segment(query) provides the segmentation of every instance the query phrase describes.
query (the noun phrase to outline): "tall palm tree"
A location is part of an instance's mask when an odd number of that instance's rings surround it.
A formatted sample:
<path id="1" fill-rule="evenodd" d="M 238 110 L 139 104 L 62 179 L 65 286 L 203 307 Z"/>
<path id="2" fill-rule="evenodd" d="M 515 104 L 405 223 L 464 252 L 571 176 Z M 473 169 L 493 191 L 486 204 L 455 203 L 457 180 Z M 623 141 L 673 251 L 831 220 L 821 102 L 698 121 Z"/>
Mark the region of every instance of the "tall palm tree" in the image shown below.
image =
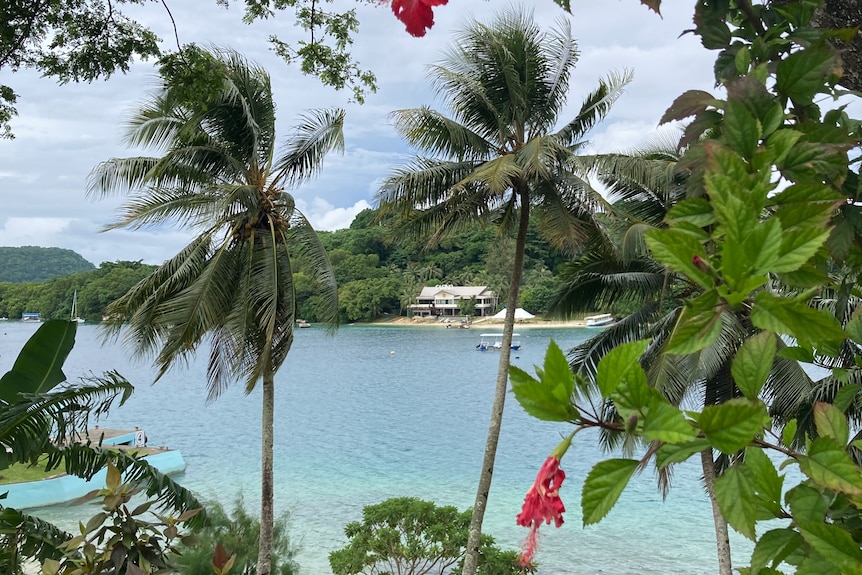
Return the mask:
<path id="1" fill-rule="evenodd" d="M 295 187 L 316 172 L 328 150 L 343 149 L 342 111 L 317 111 L 306 116 L 280 154 L 276 155 L 275 110 L 268 73 L 230 50 L 192 50 L 183 55 L 186 60 L 174 69 L 163 69 L 163 84 L 130 120 L 126 137 L 131 144 L 157 150 L 161 156 L 111 159 L 99 165 L 91 176 L 91 193 L 105 194 L 119 192 L 129 195 L 118 221 L 107 228 L 137 228 L 172 222 L 196 231 L 190 243 L 108 308 L 109 334 L 122 336 L 137 354 L 154 354 L 159 378 L 174 364 L 188 359 L 205 339 L 209 339 L 208 390 L 210 400 L 217 398 L 228 384 L 241 379 L 248 394 L 262 382 L 261 523 L 258 575 L 270 573 L 273 520 L 273 420 L 275 376 L 291 348 L 297 304 L 291 266 L 303 261 L 316 277 L 323 306 L 317 316 L 334 329 L 338 310 L 335 279 L 324 249 L 312 227 L 284 188 Z M 200 89 L 200 69 L 208 72 L 211 84 Z"/>
<path id="2" fill-rule="evenodd" d="M 630 74 L 613 74 L 589 94 L 576 116 L 563 124 L 560 120 L 570 88 L 569 79 L 579 54 L 567 23 L 548 31 L 536 25 L 530 12 L 514 9 L 503 13 L 488 25 L 471 21 L 445 53 L 442 62 L 429 69 L 436 89 L 447 101 L 450 117 L 426 107 L 396 111 L 393 115 L 397 131 L 412 145 L 425 154 L 387 179 L 378 195 L 381 213 L 402 215 L 416 233 L 430 235 L 432 242 L 477 220 L 498 225 L 502 235 L 515 235 L 515 255 L 507 301 L 508 307 L 489 429 L 469 534 L 464 574 L 475 574 L 483 518 L 492 477 L 508 379 L 509 352 L 521 280 L 528 223 L 532 214 L 538 216 L 543 235 L 561 250 L 574 250 L 587 236 L 582 220 L 590 218 L 603 202 L 578 170 L 577 155 L 587 143 L 582 138 L 609 110 L 630 78 Z"/>
<path id="3" fill-rule="evenodd" d="M 722 316 L 722 332 L 715 343 L 693 355 L 666 355 L 664 350 L 683 311 L 685 301 L 703 293 L 701 288 L 683 276 L 672 272 L 650 256 L 643 239 L 645 231 L 662 225 L 669 210 L 686 196 L 685 177 L 675 168 L 679 156 L 672 141 L 657 141 L 619 161 L 602 163 L 601 179 L 607 186 L 609 199 L 613 201 L 613 217 L 605 224 L 605 234 L 575 260 L 562 266 L 560 274 L 562 285 L 552 306 L 553 311 L 565 315 L 599 309 L 622 302 L 630 312 L 614 325 L 601 331 L 569 351 L 570 367 L 595 382 L 599 360 L 611 349 L 630 341 L 650 338 L 651 344 L 640 360 L 650 383 L 676 405 L 700 403 L 696 407 L 719 404 L 740 395 L 731 377 L 730 365 L 739 347 L 756 331 L 744 315 L 728 311 Z M 798 362 L 777 356 L 764 390 L 772 414 L 780 421 L 796 414 L 812 391 L 812 382 Z M 712 449 L 707 449 L 700 456 L 706 490 L 713 504 L 719 571 L 723 575 L 731 574 L 731 558 L 727 524 L 717 507 L 714 488 L 716 476 L 728 462 L 724 456 L 715 461 Z M 607 406 L 606 418 L 615 418 L 614 406 Z M 667 490 L 669 476 L 661 473 L 662 487 Z M 604 439 L 613 444 L 622 437 L 605 435 Z"/>

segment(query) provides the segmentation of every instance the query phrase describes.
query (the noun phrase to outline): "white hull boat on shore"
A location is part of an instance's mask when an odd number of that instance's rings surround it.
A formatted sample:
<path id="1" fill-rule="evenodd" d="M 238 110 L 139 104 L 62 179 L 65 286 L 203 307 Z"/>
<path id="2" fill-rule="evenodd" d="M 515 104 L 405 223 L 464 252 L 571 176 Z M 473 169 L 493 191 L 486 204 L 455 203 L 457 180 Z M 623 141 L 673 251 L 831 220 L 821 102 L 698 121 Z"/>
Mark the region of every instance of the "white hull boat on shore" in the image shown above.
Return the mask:
<path id="1" fill-rule="evenodd" d="M 614 323 L 615 321 L 614 317 L 610 314 L 600 314 L 592 316 L 588 316 L 584 318 L 586 327 L 605 327 L 610 325 Z"/>

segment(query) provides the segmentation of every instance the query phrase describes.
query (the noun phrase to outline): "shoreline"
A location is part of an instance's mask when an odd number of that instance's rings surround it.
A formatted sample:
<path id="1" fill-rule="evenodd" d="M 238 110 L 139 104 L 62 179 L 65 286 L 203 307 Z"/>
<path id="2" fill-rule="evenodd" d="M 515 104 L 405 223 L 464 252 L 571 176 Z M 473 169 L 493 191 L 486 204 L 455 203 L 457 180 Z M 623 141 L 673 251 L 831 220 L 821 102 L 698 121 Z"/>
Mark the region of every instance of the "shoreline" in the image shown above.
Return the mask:
<path id="1" fill-rule="evenodd" d="M 449 322 L 442 322 L 437 319 L 430 320 L 414 318 L 399 317 L 386 321 L 362 322 L 356 322 L 346 325 L 384 327 L 416 327 L 460 329 L 460 319 Z M 546 320 L 532 319 L 525 321 L 517 321 L 515 325 L 516 330 L 542 328 L 551 329 L 574 328 L 586 328 L 585 320 Z M 503 329 L 504 320 L 482 320 L 472 323 L 468 329 L 474 330 L 481 329 Z"/>

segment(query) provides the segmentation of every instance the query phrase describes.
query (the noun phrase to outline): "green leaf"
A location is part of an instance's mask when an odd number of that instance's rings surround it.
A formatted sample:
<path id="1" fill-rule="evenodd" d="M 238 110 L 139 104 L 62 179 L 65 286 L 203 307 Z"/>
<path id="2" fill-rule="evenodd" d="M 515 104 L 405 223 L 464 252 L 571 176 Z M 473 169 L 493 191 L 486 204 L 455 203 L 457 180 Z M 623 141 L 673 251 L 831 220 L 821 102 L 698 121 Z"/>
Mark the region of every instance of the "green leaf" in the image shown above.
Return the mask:
<path id="1" fill-rule="evenodd" d="M 755 499 L 755 491 L 751 473 L 744 465 L 740 464 L 726 469 L 724 473 L 715 480 L 715 495 L 723 516 L 733 528 L 750 539 L 755 540 L 756 507 L 754 503 Z"/>
<path id="2" fill-rule="evenodd" d="M 805 363 L 813 363 L 814 359 L 814 355 L 810 349 L 798 346 L 791 346 L 787 347 L 784 347 L 778 350 L 777 356 Z"/>
<path id="3" fill-rule="evenodd" d="M 799 301 L 781 297 L 765 292 L 759 292 L 756 296 L 751 316 L 752 323 L 760 329 L 788 335 L 796 339 L 804 345 L 812 345 L 823 350 L 837 350 L 843 342 L 844 334 L 838 321 L 826 311 L 811 308 Z"/>
<path id="4" fill-rule="evenodd" d="M 761 137 L 761 128 L 760 123 L 748 109 L 746 105 L 733 98 L 729 98 L 726 104 L 725 113 L 725 121 L 723 125 L 723 134 L 727 141 L 728 145 L 746 159 L 752 159 Z"/>
<path id="5" fill-rule="evenodd" d="M 832 404 L 844 413 L 851 406 L 862 388 L 858 383 L 841 387 L 836 394 Z"/>
<path id="6" fill-rule="evenodd" d="M 815 45 L 793 53 L 778 62 L 776 73 L 776 88 L 779 93 L 787 96 L 797 104 L 804 106 L 812 104 L 814 98 L 822 89 L 826 78 L 836 73 L 840 75 L 841 61 L 836 52 L 825 47 Z"/>
<path id="7" fill-rule="evenodd" d="M 770 218 L 754 228 L 749 236 L 745 238 L 744 246 L 750 250 L 754 250 L 754 260 L 751 267 L 751 273 L 757 275 L 781 271 L 781 268 L 787 265 L 782 259 L 780 252 L 783 239 L 780 220 L 774 218 Z"/>
<path id="8" fill-rule="evenodd" d="M 833 405 L 822 402 L 817 402 L 814 407 L 814 416 L 816 429 L 818 434 L 823 437 L 829 437 L 836 440 L 840 445 L 846 445 L 849 440 L 850 431 L 848 422 L 843 412 Z"/>
<path id="9" fill-rule="evenodd" d="M 716 341 L 721 332 L 722 322 L 722 310 L 717 304 L 717 296 L 714 291 L 710 291 L 687 303 L 683 311 L 680 315 L 665 349 L 665 353 L 682 355 L 694 353 L 707 347 Z"/>
<path id="10" fill-rule="evenodd" d="M 786 495 L 786 499 L 790 507 L 791 513 L 797 523 L 818 523 L 823 521 L 829 509 L 829 502 L 826 497 L 818 490 L 805 484 L 800 484 L 789 491 Z"/>
<path id="11" fill-rule="evenodd" d="M 696 440 L 677 445 L 669 444 L 665 444 L 660 447 L 656 454 L 656 465 L 660 468 L 664 468 L 671 464 L 680 463 L 688 459 L 695 454 L 699 453 L 710 447 L 708 440 L 704 439 L 696 439 Z"/>
<path id="12" fill-rule="evenodd" d="M 651 441 L 658 441 L 677 444 L 687 442 L 695 439 L 696 433 L 692 425 L 686 418 L 682 411 L 662 400 L 650 405 L 646 413 L 643 428 L 644 437 Z"/>
<path id="13" fill-rule="evenodd" d="M 725 454 L 733 454 L 745 447 L 767 427 L 771 424 L 771 419 L 768 415 L 764 404 L 744 399 L 732 399 L 722 404 L 707 406 L 700 415 L 698 422 L 700 427 L 712 445 Z"/>
<path id="14" fill-rule="evenodd" d="M 596 523 L 606 516 L 614 505 L 638 466 L 638 461 L 629 459 L 612 459 L 598 462 L 590 471 L 583 486 L 582 495 L 582 510 L 584 526 Z"/>
<path id="15" fill-rule="evenodd" d="M 700 228 L 710 225 L 715 223 L 715 217 L 711 206 L 709 202 L 706 198 L 688 198 L 674 205 L 668 212 L 665 218 L 667 223 L 676 225 L 685 222 Z"/>
<path id="16" fill-rule="evenodd" d="M 792 287 L 811 288 L 831 281 L 827 274 L 811 265 L 808 264 L 792 272 L 786 272 L 779 274 L 780 280 L 787 285 Z"/>
<path id="17" fill-rule="evenodd" d="M 802 133 L 798 131 L 790 129 L 780 129 L 771 134 L 767 141 L 767 147 L 773 154 L 774 162 L 780 164 L 792 148 L 801 137 Z"/>
<path id="18" fill-rule="evenodd" d="M 799 455 L 798 460 L 801 470 L 818 485 L 853 496 L 862 496 L 862 469 L 852 459 L 843 446 L 831 437 L 819 437 L 811 442 L 806 455 Z"/>
<path id="19" fill-rule="evenodd" d="M 731 372 L 734 382 L 745 397 L 752 400 L 757 399 L 762 388 L 765 383 L 772 368 L 776 352 L 776 339 L 774 334 L 764 331 L 746 340 L 737 353 L 732 363 Z"/>
<path id="20" fill-rule="evenodd" d="M 646 378 L 639 363 L 640 358 L 646 350 L 649 344 L 649 340 L 641 340 L 616 346 L 600 360 L 597 370 L 597 384 L 604 398 L 608 398 L 615 393 L 620 384 L 632 378 Z"/>
<path id="21" fill-rule="evenodd" d="M 830 230 L 812 227 L 785 230 L 782 237 L 780 257 L 772 265 L 770 271 L 777 273 L 783 273 L 796 271 L 809 261 L 826 242 L 830 234 Z"/>
<path id="22" fill-rule="evenodd" d="M 800 532 L 805 540 L 821 555 L 831 563 L 840 568 L 842 575 L 862 575 L 862 550 L 860 550 L 859 545 L 848 532 L 833 524 L 819 523 L 807 523 L 800 526 Z"/>
<path id="23" fill-rule="evenodd" d="M 693 262 L 693 258 L 697 256 L 705 260 L 707 256 L 701 243 L 694 235 L 678 229 L 654 229 L 645 232 L 645 240 L 654 257 L 673 271 L 686 275 L 703 288 L 710 289 L 715 283 L 714 278 L 704 271 L 698 268 Z"/>
<path id="24" fill-rule="evenodd" d="M 773 568 L 778 566 L 781 562 L 802 545 L 804 539 L 795 531 L 788 528 L 776 529 L 765 532 L 758 540 L 752 554 L 750 575 L 758 575 L 762 569 L 771 564 Z"/>
<path id="25" fill-rule="evenodd" d="M 787 422 L 782 430 L 782 443 L 786 446 L 792 445 L 794 439 L 798 428 L 798 423 L 796 419 L 792 419 Z"/>
<path id="26" fill-rule="evenodd" d="M 862 318 L 857 317 L 853 317 L 845 326 L 845 331 L 849 338 L 851 338 L 854 342 L 858 343 L 862 343 Z"/>
<path id="27" fill-rule="evenodd" d="M 783 477 L 779 475 L 770 458 L 760 448 L 748 446 L 745 451 L 745 465 L 750 470 L 753 483 L 758 496 L 757 498 L 763 508 L 769 515 L 769 519 L 780 517 L 782 512 L 781 505 L 783 482 Z"/>
<path id="28" fill-rule="evenodd" d="M 571 392 L 573 384 L 573 375 L 568 371 L 568 380 L 536 380 L 523 370 L 510 364 L 509 371 L 512 390 L 517 400 L 527 413 L 541 420 L 563 422 L 578 418 L 578 412 L 571 404 Z"/>
<path id="29" fill-rule="evenodd" d="M 8 403 L 17 402 L 19 393 L 37 394 L 46 392 L 67 379 L 61 368 L 74 344 L 77 323 L 61 320 L 52 320 L 43 323 L 24 345 L 13 366 L 0 380 L 0 399 Z"/>

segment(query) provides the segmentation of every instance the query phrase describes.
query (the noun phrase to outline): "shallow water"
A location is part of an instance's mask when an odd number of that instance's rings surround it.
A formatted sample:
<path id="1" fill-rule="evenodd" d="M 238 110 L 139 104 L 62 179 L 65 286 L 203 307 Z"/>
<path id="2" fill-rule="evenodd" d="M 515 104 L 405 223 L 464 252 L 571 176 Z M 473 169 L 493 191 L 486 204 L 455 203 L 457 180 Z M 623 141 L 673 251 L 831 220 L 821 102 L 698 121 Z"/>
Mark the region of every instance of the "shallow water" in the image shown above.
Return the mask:
<path id="1" fill-rule="evenodd" d="M 290 535 L 302 545 L 298 558 L 303 575 L 329 574 L 328 553 L 346 544 L 342 526 L 361 517 L 362 507 L 395 496 L 413 496 L 465 509 L 473 503 L 490 411 L 499 353 L 476 351 L 480 330 L 449 330 L 430 327 L 397 327 L 343 326 L 333 338 L 317 328 L 297 330 L 295 344 L 276 381 L 275 499 L 278 512 L 291 512 Z M 131 363 L 120 345 L 101 345 L 97 326 L 84 324 L 78 327 L 77 343 L 64 369 L 70 380 L 87 373 L 116 369 L 137 387 L 132 399 L 100 424 L 107 427 L 144 427 L 151 443 L 180 449 L 189 467 L 177 480 L 206 499 L 218 499 L 229 506 L 240 493 L 251 510 L 259 506 L 259 391 L 246 396 L 240 386 L 229 389 L 218 401 L 206 405 L 205 351 L 186 369 L 175 369 L 152 386 L 153 370 L 146 364 Z M 651 469 L 634 479 L 608 517 L 598 525 L 581 527 L 580 486 L 591 466 L 602 457 L 591 433 L 582 433 L 562 462 L 568 476 L 560 494 L 568 506 L 563 527 L 543 526 L 538 557 L 541 574 L 696 574 L 717 572 L 709 504 L 699 484 L 696 463 L 677 467 L 670 496 L 663 503 Z M 540 465 L 569 428 L 529 418 L 509 394 L 484 530 L 503 547 L 516 548 L 527 532 L 513 521 Z M 512 354 L 512 363 L 531 372 L 542 360 L 551 337 L 565 350 L 591 335 L 590 329 L 520 329 L 523 349 Z M 8 370 L 21 346 L 37 326 L 5 321 L 0 326 L 0 374 Z M 91 508 L 50 507 L 36 513 L 69 528 L 96 511 Z M 736 562 L 747 565 L 747 552 L 737 551 Z"/>

